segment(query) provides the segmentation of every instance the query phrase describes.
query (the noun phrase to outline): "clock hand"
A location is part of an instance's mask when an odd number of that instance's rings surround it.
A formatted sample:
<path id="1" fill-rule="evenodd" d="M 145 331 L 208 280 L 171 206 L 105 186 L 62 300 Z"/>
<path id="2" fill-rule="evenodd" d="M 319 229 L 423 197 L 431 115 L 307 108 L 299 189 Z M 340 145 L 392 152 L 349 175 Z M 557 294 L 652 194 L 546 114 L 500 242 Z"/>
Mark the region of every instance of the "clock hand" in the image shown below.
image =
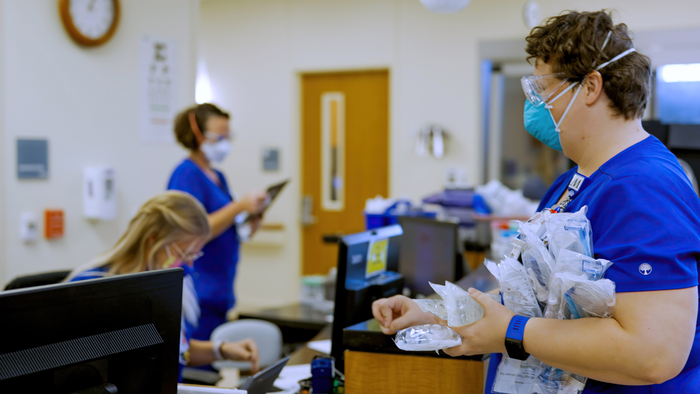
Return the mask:
<path id="1" fill-rule="evenodd" d="M 88 9 L 91 13 L 93 11 L 94 5 L 95 4 L 95 0 L 91 0 L 90 4 L 88 5 Z"/>

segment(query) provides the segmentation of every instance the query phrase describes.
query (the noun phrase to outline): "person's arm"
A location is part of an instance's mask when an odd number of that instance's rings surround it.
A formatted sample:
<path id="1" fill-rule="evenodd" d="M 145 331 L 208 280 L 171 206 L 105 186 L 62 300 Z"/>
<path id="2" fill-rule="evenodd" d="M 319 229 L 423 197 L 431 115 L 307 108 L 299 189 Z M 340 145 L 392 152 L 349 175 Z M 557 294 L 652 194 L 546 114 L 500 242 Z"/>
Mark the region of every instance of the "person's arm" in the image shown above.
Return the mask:
<path id="1" fill-rule="evenodd" d="M 549 365 L 596 380 L 623 385 L 642 385 L 659 384 L 678 375 L 687 361 L 694 339 L 698 309 L 698 287 L 677 290 L 618 293 L 614 318 L 588 318 L 572 320 L 533 318 L 526 323 L 523 341 L 524 350 Z M 462 345 L 445 351 L 452 356 L 491 353 L 506 353 L 504 341 L 507 328 L 513 313 L 483 293 L 470 289 L 470 295 L 484 307 L 485 314 L 483 319 L 469 326 L 453 328 L 464 338 Z"/>
<path id="2" fill-rule="evenodd" d="M 261 212 L 265 208 L 265 204 L 267 199 L 267 193 L 262 191 L 253 192 L 245 196 L 238 201 L 234 201 L 215 211 L 208 215 L 208 219 L 211 232 L 210 239 L 216 238 L 235 223 L 236 216 L 243 212 L 247 212 L 254 214 Z"/>
<path id="3" fill-rule="evenodd" d="M 251 338 L 236 342 L 226 342 L 222 343 L 220 350 L 223 357 L 228 360 L 239 361 L 251 361 L 251 372 L 256 374 L 259 370 L 259 355 L 256 343 Z M 215 361 L 213 350 L 213 342 L 196 340 L 190 340 L 189 359 L 188 366 L 197 366 L 210 364 Z"/>

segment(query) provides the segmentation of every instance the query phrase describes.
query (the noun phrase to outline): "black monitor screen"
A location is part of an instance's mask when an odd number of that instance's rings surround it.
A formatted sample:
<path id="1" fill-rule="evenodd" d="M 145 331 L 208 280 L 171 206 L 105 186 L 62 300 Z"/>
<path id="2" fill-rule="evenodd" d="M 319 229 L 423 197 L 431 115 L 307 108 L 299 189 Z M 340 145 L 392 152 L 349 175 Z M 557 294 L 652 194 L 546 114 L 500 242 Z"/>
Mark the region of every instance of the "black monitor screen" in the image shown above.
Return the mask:
<path id="1" fill-rule="evenodd" d="M 438 221 L 424 218 L 400 217 L 399 222 L 402 227 L 403 231 L 399 256 L 399 272 L 405 277 L 405 284 L 412 292 L 426 295 L 434 293 L 428 282 L 442 284 L 446 281 L 454 281 L 460 279 L 456 277 L 457 227 L 455 223 Z"/>
<path id="2" fill-rule="evenodd" d="M 0 314 L 3 322 L 0 326 L 0 362 L 0 393 L 75 393 L 107 385 L 116 389 L 120 393 L 174 393 L 177 389 L 183 274 L 181 268 L 170 269 L 0 292 Z"/>

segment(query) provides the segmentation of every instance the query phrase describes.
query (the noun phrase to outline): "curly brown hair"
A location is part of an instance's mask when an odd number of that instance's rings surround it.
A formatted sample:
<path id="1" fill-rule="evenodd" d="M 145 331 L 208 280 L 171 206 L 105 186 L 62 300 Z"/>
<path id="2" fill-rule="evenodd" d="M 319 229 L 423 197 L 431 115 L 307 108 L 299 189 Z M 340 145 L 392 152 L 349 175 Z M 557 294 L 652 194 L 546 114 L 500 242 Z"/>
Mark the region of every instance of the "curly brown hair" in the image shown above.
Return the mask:
<path id="1" fill-rule="evenodd" d="M 611 14 L 604 10 L 596 12 L 586 12 L 566 11 L 559 15 L 547 19 L 544 24 L 534 28 L 526 39 L 527 43 L 528 62 L 534 59 L 551 65 L 554 73 L 562 73 L 572 81 L 581 81 L 599 65 L 608 61 L 634 46 L 627 27 L 623 22 L 614 26 Z M 651 73 L 651 62 L 648 57 L 637 52 L 633 52 L 598 70 L 602 76 L 604 92 L 611 101 L 610 107 L 616 116 L 622 115 L 627 119 L 636 119 L 642 117 L 650 95 Z M 605 48 L 601 50 L 608 34 L 613 31 Z"/>
<path id="2" fill-rule="evenodd" d="M 209 118 L 213 116 L 217 116 L 224 117 L 228 119 L 230 118 L 229 114 L 223 111 L 213 104 L 207 103 L 194 106 L 185 109 L 176 116 L 174 124 L 174 131 L 176 138 L 181 145 L 191 151 L 197 151 L 199 147 L 199 143 L 189 121 L 189 113 L 194 111 L 196 121 L 197 125 L 202 133 L 206 132 L 206 124 Z"/>

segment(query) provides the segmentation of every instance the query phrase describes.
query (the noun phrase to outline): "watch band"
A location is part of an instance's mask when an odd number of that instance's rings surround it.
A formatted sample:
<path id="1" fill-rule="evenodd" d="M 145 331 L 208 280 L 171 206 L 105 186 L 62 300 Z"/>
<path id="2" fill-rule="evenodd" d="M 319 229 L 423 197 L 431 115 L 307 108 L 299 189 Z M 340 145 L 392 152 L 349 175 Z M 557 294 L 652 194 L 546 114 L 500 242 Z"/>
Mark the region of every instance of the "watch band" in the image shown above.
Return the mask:
<path id="1" fill-rule="evenodd" d="M 217 361 L 226 359 L 225 358 L 221 351 L 222 344 L 226 342 L 227 341 L 219 340 L 215 340 L 217 341 L 213 341 L 212 352 L 214 357 Z"/>
<path id="2" fill-rule="evenodd" d="M 522 342 L 523 338 L 525 325 L 530 318 L 528 317 L 515 315 L 511 320 L 508 327 L 505 340 L 505 345 L 509 358 L 520 360 L 526 360 L 529 356 L 529 354 L 525 352 L 524 347 Z"/>

